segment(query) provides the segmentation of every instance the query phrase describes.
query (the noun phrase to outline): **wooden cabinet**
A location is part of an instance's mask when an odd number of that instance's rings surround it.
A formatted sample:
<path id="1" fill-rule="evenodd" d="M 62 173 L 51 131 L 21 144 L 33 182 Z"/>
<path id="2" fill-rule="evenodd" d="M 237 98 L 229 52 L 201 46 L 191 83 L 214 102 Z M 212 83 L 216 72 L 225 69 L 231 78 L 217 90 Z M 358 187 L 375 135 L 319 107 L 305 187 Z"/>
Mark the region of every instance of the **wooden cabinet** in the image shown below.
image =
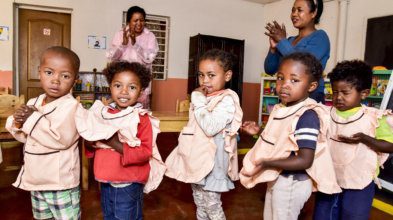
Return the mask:
<path id="1" fill-rule="evenodd" d="M 228 52 L 233 53 L 236 57 L 233 68 L 233 73 L 232 80 L 226 84 L 226 88 L 230 88 L 238 94 L 241 102 L 242 96 L 243 73 L 244 51 L 244 40 L 240 40 L 199 34 L 190 38 L 189 57 L 188 80 L 188 87 L 187 92 L 190 94 L 193 90 L 199 86 L 197 74 L 198 72 L 198 64 L 199 60 L 203 53 L 211 49 L 221 49 Z"/>
<path id="2" fill-rule="evenodd" d="M 106 78 L 101 72 L 97 72 L 95 68 L 92 72 L 79 72 L 79 78 L 75 84 L 73 88 L 73 93 L 74 97 L 80 97 L 80 101 L 85 108 L 89 108 L 93 104 L 95 100 L 100 100 L 104 97 L 109 100 L 110 94 L 109 86 L 107 82 Z"/>

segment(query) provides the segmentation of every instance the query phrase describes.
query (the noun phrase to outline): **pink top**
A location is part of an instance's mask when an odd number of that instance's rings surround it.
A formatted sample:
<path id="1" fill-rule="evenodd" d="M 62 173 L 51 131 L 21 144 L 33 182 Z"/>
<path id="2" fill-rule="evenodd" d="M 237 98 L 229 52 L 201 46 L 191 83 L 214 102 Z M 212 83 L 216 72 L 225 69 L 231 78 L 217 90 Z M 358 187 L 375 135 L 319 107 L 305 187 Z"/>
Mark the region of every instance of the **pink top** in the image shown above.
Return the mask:
<path id="1" fill-rule="evenodd" d="M 123 29 L 117 32 L 113 38 L 111 48 L 107 51 L 106 56 L 110 61 L 117 60 L 123 60 L 131 62 L 137 62 L 143 64 L 150 69 L 159 49 L 157 41 L 155 35 L 151 31 L 146 28 L 144 28 L 142 33 L 136 37 L 136 41 L 133 46 L 130 40 L 127 45 L 122 45 L 123 39 Z"/>

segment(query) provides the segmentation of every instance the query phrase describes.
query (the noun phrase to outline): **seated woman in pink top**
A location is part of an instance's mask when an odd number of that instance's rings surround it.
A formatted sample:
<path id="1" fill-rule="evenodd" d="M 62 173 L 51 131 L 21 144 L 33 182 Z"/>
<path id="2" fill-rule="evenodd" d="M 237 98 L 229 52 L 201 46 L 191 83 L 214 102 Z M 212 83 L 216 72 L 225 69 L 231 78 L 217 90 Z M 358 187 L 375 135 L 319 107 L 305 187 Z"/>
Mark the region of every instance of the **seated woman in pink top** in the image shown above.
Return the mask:
<path id="1" fill-rule="evenodd" d="M 108 50 L 106 55 L 109 61 L 117 61 L 121 60 L 131 62 L 137 62 L 145 65 L 148 69 L 152 70 L 152 64 L 158 52 L 158 44 L 155 35 L 145 27 L 145 22 L 146 14 L 143 8 L 136 6 L 128 8 L 126 20 L 127 24 L 124 28 L 115 33 L 112 43 L 111 48 Z M 142 93 L 138 101 L 143 104 L 143 107 L 149 109 L 150 107 L 149 96 L 151 93 L 151 83 Z"/>

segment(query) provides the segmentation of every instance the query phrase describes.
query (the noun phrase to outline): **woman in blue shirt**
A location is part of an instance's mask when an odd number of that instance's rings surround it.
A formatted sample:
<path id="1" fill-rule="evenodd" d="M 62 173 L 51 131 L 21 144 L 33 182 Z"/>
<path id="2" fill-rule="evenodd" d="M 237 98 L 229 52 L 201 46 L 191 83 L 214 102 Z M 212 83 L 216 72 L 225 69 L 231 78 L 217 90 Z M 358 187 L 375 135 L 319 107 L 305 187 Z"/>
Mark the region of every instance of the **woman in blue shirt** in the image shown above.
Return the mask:
<path id="1" fill-rule="evenodd" d="M 264 67 L 266 73 L 272 75 L 277 72 L 280 61 L 282 57 L 294 52 L 307 52 L 313 54 L 321 63 L 324 70 L 327 62 L 330 56 L 330 45 L 329 38 L 325 31 L 316 29 L 315 25 L 319 23 L 319 20 L 323 11 L 323 0 L 295 0 L 291 14 L 291 19 L 294 27 L 298 29 L 299 32 L 297 36 L 292 36 L 287 39 L 287 33 L 284 24 L 280 25 L 275 21 L 267 23 L 265 35 L 269 36 L 270 47 L 269 52 L 265 60 Z M 318 102 L 324 103 L 324 83 L 323 78 L 319 81 L 319 88 L 309 95 L 314 99 Z"/>

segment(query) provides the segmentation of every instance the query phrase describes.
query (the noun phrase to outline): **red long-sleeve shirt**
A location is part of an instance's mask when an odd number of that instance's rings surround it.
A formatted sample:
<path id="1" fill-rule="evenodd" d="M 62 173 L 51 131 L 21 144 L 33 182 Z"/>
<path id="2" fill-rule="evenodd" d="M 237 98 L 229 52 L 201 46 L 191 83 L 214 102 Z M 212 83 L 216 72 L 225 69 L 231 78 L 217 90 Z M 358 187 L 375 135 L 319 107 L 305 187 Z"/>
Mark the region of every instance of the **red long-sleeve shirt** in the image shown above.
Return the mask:
<path id="1" fill-rule="evenodd" d="M 148 114 L 144 115 L 140 115 L 140 122 L 138 125 L 138 131 L 136 136 L 141 140 L 141 145 L 136 147 L 131 147 L 125 143 L 123 145 L 123 155 L 115 151 L 108 149 L 98 149 L 95 151 L 94 166 L 94 173 L 97 180 L 101 182 L 124 183 L 130 183 L 135 182 L 142 183 L 146 183 L 148 179 L 150 170 L 149 160 L 152 155 L 152 140 L 153 142 L 152 126 Z M 113 113 L 117 113 L 119 110 L 113 110 Z"/>

